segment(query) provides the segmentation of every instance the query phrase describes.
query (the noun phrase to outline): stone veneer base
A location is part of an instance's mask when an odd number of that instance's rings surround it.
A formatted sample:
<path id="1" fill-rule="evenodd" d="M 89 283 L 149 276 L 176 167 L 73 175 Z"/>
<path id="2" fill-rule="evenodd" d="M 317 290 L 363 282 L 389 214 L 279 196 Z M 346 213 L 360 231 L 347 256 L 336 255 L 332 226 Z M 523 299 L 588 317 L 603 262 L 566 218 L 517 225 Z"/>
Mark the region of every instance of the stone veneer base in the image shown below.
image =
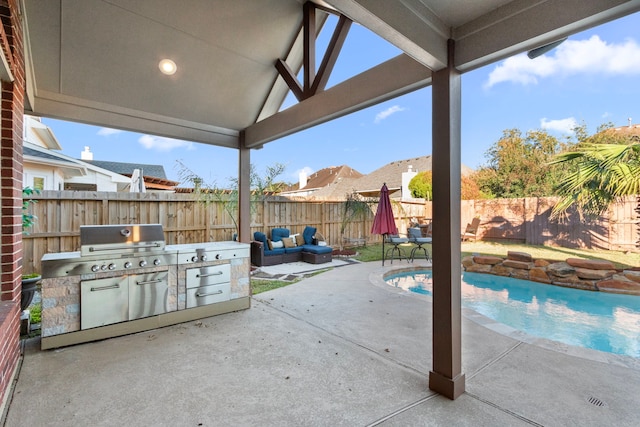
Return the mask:
<path id="1" fill-rule="evenodd" d="M 508 252 L 507 259 L 491 256 L 468 256 L 462 259 L 462 264 L 465 271 L 481 273 L 513 278 L 566 287 L 587 290 L 640 296 L 640 271 L 632 270 L 617 270 L 610 261 L 569 258 L 565 261 L 554 262 L 538 259 L 533 259 L 530 254 L 522 252 Z"/>
<path id="2" fill-rule="evenodd" d="M 44 350 L 114 337 L 160 328 L 190 321 L 250 308 L 250 298 L 249 296 L 199 307 L 165 313 L 155 316 L 89 329 L 41 338 L 41 349 Z"/>

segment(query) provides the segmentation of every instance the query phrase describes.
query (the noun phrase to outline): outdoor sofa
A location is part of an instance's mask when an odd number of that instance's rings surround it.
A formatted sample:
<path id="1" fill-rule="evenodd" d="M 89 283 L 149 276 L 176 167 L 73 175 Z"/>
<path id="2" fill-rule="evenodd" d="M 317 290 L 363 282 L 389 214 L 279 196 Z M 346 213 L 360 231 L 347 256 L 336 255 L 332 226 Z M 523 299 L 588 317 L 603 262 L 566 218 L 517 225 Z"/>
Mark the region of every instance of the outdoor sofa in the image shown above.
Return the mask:
<path id="1" fill-rule="evenodd" d="M 251 261 L 253 265 L 260 267 L 292 262 L 302 261 L 313 264 L 318 264 L 331 262 L 333 248 L 320 244 L 316 239 L 316 227 L 306 226 L 302 234 L 290 235 L 290 230 L 286 228 L 272 228 L 270 240 L 263 232 L 254 232 L 254 239 L 251 243 Z"/>

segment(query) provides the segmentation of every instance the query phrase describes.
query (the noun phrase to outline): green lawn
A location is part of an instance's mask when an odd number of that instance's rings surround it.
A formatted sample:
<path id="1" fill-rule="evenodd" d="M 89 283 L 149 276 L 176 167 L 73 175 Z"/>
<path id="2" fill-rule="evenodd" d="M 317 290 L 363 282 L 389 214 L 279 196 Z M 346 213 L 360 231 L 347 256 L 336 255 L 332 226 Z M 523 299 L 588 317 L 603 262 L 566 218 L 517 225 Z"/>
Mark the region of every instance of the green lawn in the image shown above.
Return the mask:
<path id="1" fill-rule="evenodd" d="M 616 251 L 571 249 L 556 247 L 537 246 L 520 244 L 489 242 L 481 241 L 477 242 L 462 242 L 462 257 L 475 254 L 500 256 L 505 258 L 508 251 L 526 252 L 536 258 L 561 261 L 571 257 L 577 258 L 609 260 L 618 268 L 640 267 L 640 253 L 627 253 Z M 382 243 L 360 247 L 352 248 L 358 252 L 353 258 L 363 262 L 376 261 L 382 261 Z M 292 284 L 302 279 L 302 277 L 293 281 L 289 281 L 262 279 L 251 279 L 251 287 L 254 295 L 263 292 Z M 414 244 L 401 245 L 408 256 Z M 427 247 L 433 256 L 431 245 L 422 245 Z M 391 245 L 385 245 L 385 250 L 389 249 Z M 321 270 L 312 274 L 318 274 L 326 270 Z"/>
<path id="2" fill-rule="evenodd" d="M 257 294 L 289 285 L 300 280 L 290 281 L 275 280 L 263 279 L 253 279 L 253 277 L 250 281 L 252 292 L 253 295 Z"/>
<path id="3" fill-rule="evenodd" d="M 512 251 L 525 252 L 531 254 L 534 258 L 538 258 L 561 261 L 571 257 L 578 258 L 608 260 L 612 262 L 619 268 L 640 267 L 640 253 L 628 253 L 616 251 L 596 250 L 570 249 L 557 247 L 537 246 L 520 244 L 489 242 L 480 241 L 476 242 L 463 242 L 461 247 L 462 253 L 462 257 L 475 254 L 500 256 L 506 257 L 508 251 Z M 371 261 L 378 261 L 382 259 L 382 244 L 376 244 L 363 247 L 353 248 L 359 253 L 354 258 L 364 262 Z M 407 254 L 409 254 L 413 245 L 409 244 L 402 246 Z M 433 255 L 430 245 L 425 245 Z M 386 244 L 385 251 L 392 246 Z M 435 257 L 437 260 L 437 253 Z"/>

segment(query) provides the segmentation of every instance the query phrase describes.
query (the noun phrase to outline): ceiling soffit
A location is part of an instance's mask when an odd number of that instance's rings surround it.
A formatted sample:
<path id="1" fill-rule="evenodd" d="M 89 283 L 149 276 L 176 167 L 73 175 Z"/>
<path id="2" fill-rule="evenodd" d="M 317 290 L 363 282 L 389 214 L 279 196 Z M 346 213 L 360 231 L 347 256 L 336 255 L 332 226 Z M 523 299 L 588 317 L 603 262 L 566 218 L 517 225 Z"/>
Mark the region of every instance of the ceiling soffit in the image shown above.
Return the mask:
<path id="1" fill-rule="evenodd" d="M 258 3 L 227 0 L 137 0 L 133 2 L 126 0 L 23 0 L 29 102 L 34 114 L 237 148 L 240 132 L 245 130 L 247 147 L 258 147 L 264 143 L 430 84 L 430 72 L 446 67 L 448 38 L 456 41 L 455 66 L 462 71 L 473 69 L 602 23 L 640 10 L 640 0 L 325 0 L 320 3 L 331 8 L 373 31 L 406 53 L 305 100 L 286 110 L 278 112 L 289 90 L 274 65 L 278 58 L 283 59 L 297 76 L 302 64 L 302 0 L 262 0 Z M 159 60 L 168 57 L 178 64 L 178 72 L 172 76 L 161 75 L 157 68 Z M 321 29 L 327 14 L 318 12 L 317 29 Z"/>

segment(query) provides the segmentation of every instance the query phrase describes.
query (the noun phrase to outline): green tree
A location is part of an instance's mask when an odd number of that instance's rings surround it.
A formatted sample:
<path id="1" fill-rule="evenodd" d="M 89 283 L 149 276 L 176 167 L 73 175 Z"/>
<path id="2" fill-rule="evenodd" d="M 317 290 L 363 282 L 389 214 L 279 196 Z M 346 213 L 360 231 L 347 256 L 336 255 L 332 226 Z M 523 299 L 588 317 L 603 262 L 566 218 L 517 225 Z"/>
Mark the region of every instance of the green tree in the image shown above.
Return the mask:
<path id="1" fill-rule="evenodd" d="M 564 167 L 570 171 L 560 184 L 556 192 L 561 198 L 552 210 L 552 217 L 558 217 L 564 215 L 571 206 L 575 205 L 580 215 L 592 217 L 602 214 L 608 207 L 611 202 L 622 196 L 640 194 L 640 140 L 636 137 L 627 136 L 605 131 L 609 124 L 600 127 L 598 132 L 591 137 L 586 137 L 581 140 L 574 150 L 558 154 L 550 163 L 557 166 Z"/>
<path id="2" fill-rule="evenodd" d="M 479 186 L 476 180 L 476 173 L 469 175 L 463 175 L 461 178 L 461 200 L 472 200 L 485 199 L 489 197 L 481 191 Z"/>
<path id="3" fill-rule="evenodd" d="M 345 232 L 349 224 L 356 219 L 363 220 L 373 212 L 374 206 L 376 206 L 379 200 L 376 198 L 366 198 L 355 192 L 347 194 L 343 205 L 340 232 L 341 237 L 340 242 L 340 250 L 344 249 Z"/>
<path id="4" fill-rule="evenodd" d="M 433 195 L 432 180 L 432 171 L 424 171 L 418 173 L 410 182 L 408 186 L 412 197 L 417 198 L 423 198 L 426 200 L 432 200 Z M 481 191 L 474 174 L 470 176 L 461 176 L 461 200 L 467 200 L 486 199 L 488 196 Z"/>
<path id="5" fill-rule="evenodd" d="M 423 198 L 426 200 L 432 200 L 433 195 L 432 180 L 432 171 L 423 171 L 416 174 L 411 180 L 408 185 L 412 197 L 417 198 Z"/>
<path id="6" fill-rule="evenodd" d="M 194 186 L 194 192 L 199 201 L 206 205 L 213 202 L 221 203 L 224 209 L 232 219 L 236 233 L 238 232 L 238 226 L 237 222 L 238 214 L 239 186 L 239 179 L 235 177 L 228 178 L 232 184 L 230 189 L 223 189 L 216 186 L 215 183 L 207 183 L 198 175 L 185 165 L 182 161 L 178 160 L 176 166 L 180 180 L 184 183 L 192 183 Z M 249 185 L 251 193 L 251 211 L 254 212 L 256 208 L 256 202 L 262 201 L 267 195 L 280 191 L 286 184 L 276 181 L 276 178 L 280 176 L 286 169 L 285 165 L 278 163 L 267 167 L 264 175 L 260 175 L 256 170 L 254 164 L 250 164 Z"/>
<path id="7" fill-rule="evenodd" d="M 482 192 L 492 197 L 502 198 L 533 197 L 551 196 L 563 176 L 563 167 L 550 165 L 549 162 L 556 153 L 565 148 L 566 144 L 562 144 L 554 137 L 542 130 L 528 131 L 524 137 L 519 129 L 509 129 L 504 131 L 501 139 L 492 145 L 486 154 L 488 161 L 487 165 L 480 168 L 474 177 Z"/>

